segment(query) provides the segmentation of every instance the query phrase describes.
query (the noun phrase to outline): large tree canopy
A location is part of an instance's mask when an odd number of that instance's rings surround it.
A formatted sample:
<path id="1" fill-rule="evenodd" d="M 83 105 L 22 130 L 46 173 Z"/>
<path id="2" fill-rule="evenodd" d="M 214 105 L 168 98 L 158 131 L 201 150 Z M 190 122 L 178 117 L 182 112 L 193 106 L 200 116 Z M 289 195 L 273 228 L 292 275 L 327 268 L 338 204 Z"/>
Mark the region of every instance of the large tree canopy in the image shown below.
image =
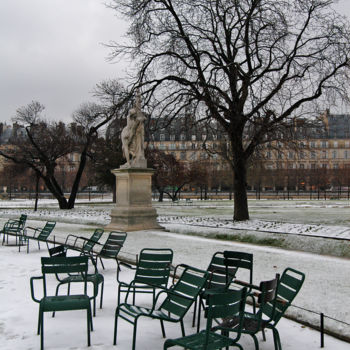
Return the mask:
<path id="1" fill-rule="evenodd" d="M 268 135 L 273 135 L 294 116 L 316 111 L 313 102 L 323 96 L 347 98 L 348 68 L 350 49 L 350 33 L 348 23 L 330 8 L 333 0 L 112 0 L 109 6 L 126 15 L 130 21 L 129 35 L 132 40 L 129 46 L 111 43 L 113 57 L 128 53 L 136 62 L 135 66 L 139 68 L 136 77 L 136 85 L 142 89 L 146 103 L 152 108 L 154 114 L 171 118 L 184 115 L 184 111 L 190 107 L 198 119 L 215 120 L 226 132 L 230 147 L 230 161 L 234 174 L 234 220 L 244 220 L 249 218 L 246 191 L 246 172 L 247 162 L 258 146 L 265 142 Z M 245 138 L 249 131 L 249 139 Z"/>

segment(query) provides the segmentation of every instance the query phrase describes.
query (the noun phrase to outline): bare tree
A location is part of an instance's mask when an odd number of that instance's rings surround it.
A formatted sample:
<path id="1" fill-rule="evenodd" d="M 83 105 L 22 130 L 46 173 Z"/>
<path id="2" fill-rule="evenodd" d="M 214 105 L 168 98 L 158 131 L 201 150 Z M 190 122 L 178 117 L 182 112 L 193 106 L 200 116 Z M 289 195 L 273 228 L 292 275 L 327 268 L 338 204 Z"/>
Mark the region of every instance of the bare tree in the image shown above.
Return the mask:
<path id="1" fill-rule="evenodd" d="M 193 180 L 193 172 L 185 166 L 186 165 L 176 160 L 176 159 L 172 154 L 168 154 L 156 149 L 147 149 L 146 156 L 149 166 L 155 169 L 155 172 L 152 178 L 153 186 L 159 191 L 159 201 L 162 201 L 164 194 L 167 194 L 169 198 L 173 201 L 177 200 L 182 189 Z"/>
<path id="2" fill-rule="evenodd" d="M 0 155 L 18 164 L 24 164 L 35 171 L 38 177 L 42 179 L 48 189 L 57 200 L 61 209 L 70 209 L 74 208 L 76 197 L 91 147 L 98 138 L 98 131 L 116 117 L 125 106 L 129 96 L 121 86 L 112 80 L 97 86 L 96 94 L 100 96 L 103 104 L 87 103 L 81 106 L 73 115 L 74 122 L 68 128 L 63 122 L 47 122 L 42 116 L 45 107 L 38 102 L 34 101 L 28 105 L 18 109 L 14 121 L 23 127 L 18 127 L 10 141 L 12 145 L 8 150 L 0 151 Z M 57 176 L 59 172 L 58 165 L 66 156 L 73 153 L 80 154 L 70 192 L 69 198 L 67 199 L 62 188 L 62 184 Z"/>
<path id="3" fill-rule="evenodd" d="M 270 135 L 275 135 L 296 116 L 304 115 L 311 111 L 315 114 L 313 103 L 322 96 L 340 96 L 346 99 L 347 77 L 350 49 L 350 33 L 348 23 L 331 9 L 332 0 L 145 0 L 110 0 L 110 7 L 124 14 L 131 22 L 129 33 L 132 40 L 128 46 L 111 42 L 112 58 L 126 53 L 136 60 L 135 66 L 139 67 L 135 85 L 141 87 L 146 101 L 155 115 L 172 118 L 183 115 L 186 108 L 192 107 L 192 112 L 198 119 L 216 121 L 227 134 L 229 159 L 234 175 L 234 220 L 244 220 L 249 218 L 246 188 L 246 175 L 247 163 L 257 147 L 266 141 Z M 244 139 L 244 135 L 249 135 L 249 139 Z"/>

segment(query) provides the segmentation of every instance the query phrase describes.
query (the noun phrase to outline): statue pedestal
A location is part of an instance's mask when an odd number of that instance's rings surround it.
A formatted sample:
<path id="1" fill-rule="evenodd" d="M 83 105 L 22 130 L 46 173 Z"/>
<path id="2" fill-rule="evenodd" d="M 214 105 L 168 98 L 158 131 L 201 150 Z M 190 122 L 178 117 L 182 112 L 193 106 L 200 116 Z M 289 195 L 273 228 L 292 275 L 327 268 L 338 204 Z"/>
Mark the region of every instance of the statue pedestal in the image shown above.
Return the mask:
<path id="1" fill-rule="evenodd" d="M 111 223 L 104 229 L 111 230 L 132 231 L 152 229 L 163 229 L 157 222 L 157 214 L 155 208 L 152 207 L 151 198 L 151 178 L 154 171 L 153 169 L 145 168 L 123 168 L 121 169 L 115 169 L 111 171 L 116 177 L 116 207 L 111 210 Z"/>

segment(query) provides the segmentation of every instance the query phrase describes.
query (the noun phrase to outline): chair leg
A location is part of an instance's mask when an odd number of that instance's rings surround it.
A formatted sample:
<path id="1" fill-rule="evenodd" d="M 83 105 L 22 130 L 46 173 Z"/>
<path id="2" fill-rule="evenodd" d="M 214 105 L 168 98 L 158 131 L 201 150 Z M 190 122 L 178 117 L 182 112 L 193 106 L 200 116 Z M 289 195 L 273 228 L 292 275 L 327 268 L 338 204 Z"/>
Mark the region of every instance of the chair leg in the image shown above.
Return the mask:
<path id="1" fill-rule="evenodd" d="M 132 350 L 135 350 L 136 344 L 137 327 L 137 324 L 138 318 L 135 319 L 135 320 L 133 332 L 132 348 Z"/>
<path id="2" fill-rule="evenodd" d="M 183 320 L 180 321 L 181 327 L 182 336 L 185 337 L 185 332 Z"/>
<path id="3" fill-rule="evenodd" d="M 87 309 L 87 342 L 89 347 L 91 345 L 90 342 L 91 341 L 90 336 L 91 318 L 91 310 Z"/>
<path id="4" fill-rule="evenodd" d="M 100 294 L 101 292 L 100 299 L 100 309 L 102 309 L 103 301 L 104 284 L 104 280 L 101 284 Z"/>
<path id="5" fill-rule="evenodd" d="M 113 341 L 113 345 L 116 345 L 117 337 L 117 326 L 118 322 L 119 310 L 117 306 L 115 314 L 114 334 Z"/>
<path id="6" fill-rule="evenodd" d="M 278 330 L 276 328 L 272 328 L 274 340 L 275 350 L 282 350 L 282 348 L 281 344 Z"/>
<path id="7" fill-rule="evenodd" d="M 266 338 L 265 329 L 262 329 L 263 342 L 264 341 L 266 341 Z"/>
<path id="8" fill-rule="evenodd" d="M 197 309 L 197 304 L 198 298 L 196 298 L 194 305 L 193 317 L 192 322 L 192 327 L 195 327 L 195 321 Z"/>
<path id="9" fill-rule="evenodd" d="M 44 312 L 41 312 L 41 318 L 40 327 L 41 325 L 40 334 L 40 342 L 41 350 L 43 350 L 44 346 L 44 333 L 43 335 L 44 331 Z"/>
<path id="10" fill-rule="evenodd" d="M 38 320 L 37 335 L 41 334 L 40 333 L 41 325 L 41 310 L 39 310 Z"/>
<path id="11" fill-rule="evenodd" d="M 103 262 L 101 257 L 99 258 L 103 269 L 105 269 Z M 96 267 L 97 265 L 97 258 L 96 260 Z"/>
<path id="12" fill-rule="evenodd" d="M 197 325 L 197 333 L 199 333 L 200 327 L 200 323 L 201 309 L 203 302 L 203 298 L 202 300 L 201 296 L 199 296 L 198 306 L 198 310 Z M 204 308 L 204 305 L 203 306 Z"/>
<path id="13" fill-rule="evenodd" d="M 56 295 L 55 293 L 56 297 L 58 294 L 59 288 L 61 285 L 61 283 L 59 283 L 56 288 Z M 55 311 L 52 312 L 52 317 L 55 317 Z"/>
<path id="14" fill-rule="evenodd" d="M 259 350 L 259 344 L 257 339 L 255 335 L 253 334 L 251 334 L 252 337 L 254 341 L 255 349 L 255 350 Z"/>
<path id="15" fill-rule="evenodd" d="M 160 320 L 161 327 L 162 333 L 163 338 L 167 338 L 166 337 L 165 331 L 164 324 L 163 320 Z"/>

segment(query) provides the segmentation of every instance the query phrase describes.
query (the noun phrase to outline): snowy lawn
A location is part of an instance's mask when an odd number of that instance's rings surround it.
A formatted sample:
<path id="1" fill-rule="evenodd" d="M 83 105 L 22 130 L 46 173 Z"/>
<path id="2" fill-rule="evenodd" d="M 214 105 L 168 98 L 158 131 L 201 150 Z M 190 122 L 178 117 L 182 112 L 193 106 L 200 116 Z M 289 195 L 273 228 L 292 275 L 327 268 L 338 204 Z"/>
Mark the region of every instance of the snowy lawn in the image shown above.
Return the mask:
<path id="1" fill-rule="evenodd" d="M 0 263 L 2 267 L 0 274 L 0 298 L 1 302 L 0 325 L 0 337 L 1 349 L 7 350 L 32 349 L 38 349 L 40 344 L 40 337 L 36 335 L 38 305 L 31 300 L 29 282 L 29 277 L 40 275 L 40 257 L 48 255 L 46 249 L 38 250 L 34 244 L 30 254 L 18 253 L 16 247 L 1 246 Z M 58 312 L 53 319 L 49 313 L 45 314 L 45 349 L 87 349 L 86 332 L 86 313 L 82 311 Z M 113 328 L 117 294 L 116 265 L 114 261 L 106 261 L 106 270 L 102 271 L 105 278 L 105 289 L 103 310 L 97 309 L 97 315 L 94 319 L 94 330 L 91 335 L 92 343 L 91 349 L 102 350 L 112 349 Z M 284 350 L 319 349 L 319 333 L 292 321 L 282 319 L 278 326 Z M 141 318 L 138 327 L 136 348 L 144 350 L 162 349 L 164 341 L 162 337 L 159 322 L 146 318 Z M 124 350 L 130 350 L 132 341 L 132 326 L 120 318 L 119 324 L 117 349 Z M 325 349 L 338 350 L 344 350 L 349 348 L 349 344 L 342 342 L 326 335 L 325 344 Z M 172 338 L 180 336 L 180 327 L 176 324 L 165 324 L 167 337 Z M 267 342 L 260 341 L 260 350 L 269 350 L 273 348 L 272 334 L 268 331 L 267 336 Z M 241 345 L 247 350 L 254 349 L 253 340 L 248 336 L 242 336 Z M 185 329 L 188 335 L 195 331 L 191 326 L 192 308 L 185 320 Z M 137 304 L 149 305 L 151 296 L 137 296 Z M 123 279 L 130 280 L 132 276 L 128 269 L 123 268 L 121 275 Z M 55 285 L 54 280 L 50 281 L 51 286 Z M 35 286 L 40 290 L 41 284 Z"/>
<path id="2" fill-rule="evenodd" d="M 248 231 L 261 230 L 258 235 L 273 236 L 272 230 L 282 233 L 289 248 L 308 251 L 315 251 L 328 254 L 333 250 L 349 251 L 349 241 L 342 241 L 335 247 L 321 236 L 347 237 L 350 225 L 349 218 L 349 202 L 268 201 L 250 201 L 252 220 L 242 223 L 233 223 L 230 219 L 232 212 L 232 202 L 224 201 L 197 202 L 190 206 L 184 205 L 156 204 L 162 225 L 170 232 L 150 231 L 130 232 L 121 255 L 130 258 L 146 247 L 169 247 L 174 249 L 174 264 L 185 263 L 205 269 L 213 253 L 224 250 L 241 250 L 254 254 L 254 282 L 269 279 L 289 266 L 306 273 L 306 281 L 293 304 L 317 313 L 322 312 L 326 315 L 325 328 L 335 333 L 350 338 L 350 329 L 348 325 L 332 321 L 331 317 L 350 324 L 350 306 L 348 302 L 350 293 L 350 259 L 340 258 L 264 246 L 204 238 L 205 237 L 232 233 L 235 228 Z M 47 255 L 46 248 L 38 252 L 36 242 L 32 242 L 29 254 L 17 252 L 18 248 L 1 246 L 0 296 L 2 303 L 0 318 L 0 340 L 5 349 L 22 349 L 39 348 L 39 338 L 35 335 L 38 307 L 31 299 L 29 289 L 29 277 L 40 273 L 40 255 Z M 109 212 L 113 205 L 109 203 L 89 204 L 77 204 L 75 210 L 59 211 L 55 202 L 41 202 L 41 209 L 37 212 L 32 212 L 33 203 L 28 201 L 0 201 L 0 227 L 9 218 L 18 218 L 21 213 L 28 213 L 28 226 L 42 227 L 45 220 L 57 220 L 57 225 L 53 233 L 58 241 L 63 242 L 68 233 L 90 236 L 95 228 L 109 223 Z M 47 349 L 64 349 L 71 347 L 77 349 L 86 345 L 84 313 L 79 324 L 73 321 L 71 326 L 67 320 L 74 319 L 76 312 L 66 312 L 53 319 L 48 316 L 45 333 Z M 117 288 L 115 277 L 115 267 L 113 263 L 104 273 L 106 281 L 105 307 L 97 316 L 92 337 L 93 348 L 104 349 L 111 348 Z M 279 325 L 283 349 L 319 348 L 319 333 L 284 319 Z M 163 342 L 158 321 L 143 320 L 139 323 L 138 349 L 161 349 Z M 131 349 L 132 330 L 130 325 L 121 320 L 120 342 L 116 348 Z M 288 314 L 294 318 L 319 325 L 319 315 L 291 307 Z M 350 345 L 327 337 L 326 349 L 346 349 Z M 180 336 L 179 326 L 169 326 L 169 337 Z M 250 338 L 243 338 L 244 349 L 254 349 Z M 261 349 L 271 349 L 271 334 L 266 344 L 262 343 Z M 74 329 L 73 336 L 66 332 L 67 327 Z M 201 237 L 188 236 L 188 233 L 205 236 Z M 187 329 L 191 332 L 189 315 Z"/>

